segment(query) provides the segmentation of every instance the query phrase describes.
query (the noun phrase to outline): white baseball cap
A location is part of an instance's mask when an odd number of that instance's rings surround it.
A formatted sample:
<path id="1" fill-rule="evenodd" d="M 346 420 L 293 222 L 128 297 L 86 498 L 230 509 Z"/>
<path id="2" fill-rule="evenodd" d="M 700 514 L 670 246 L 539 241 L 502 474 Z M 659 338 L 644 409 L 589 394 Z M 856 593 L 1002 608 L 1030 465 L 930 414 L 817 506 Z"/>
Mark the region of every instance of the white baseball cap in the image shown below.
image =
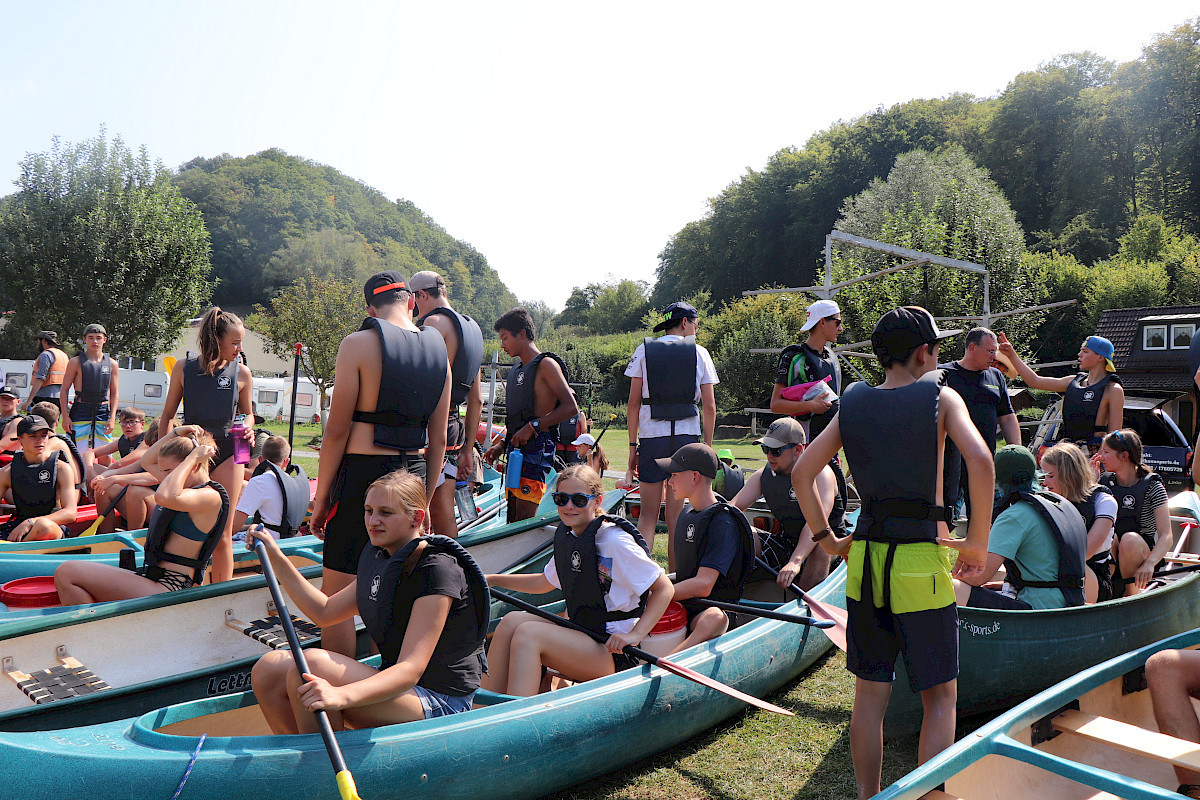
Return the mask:
<path id="1" fill-rule="evenodd" d="M 840 309 L 836 302 L 829 300 L 819 300 L 808 306 L 806 322 L 800 330 L 805 331 L 810 330 L 819 322 L 823 319 L 841 313 Z"/>
<path id="2" fill-rule="evenodd" d="M 575 446 L 582 445 L 595 446 L 596 442 L 595 438 L 591 434 L 585 433 L 575 439 L 571 444 Z"/>

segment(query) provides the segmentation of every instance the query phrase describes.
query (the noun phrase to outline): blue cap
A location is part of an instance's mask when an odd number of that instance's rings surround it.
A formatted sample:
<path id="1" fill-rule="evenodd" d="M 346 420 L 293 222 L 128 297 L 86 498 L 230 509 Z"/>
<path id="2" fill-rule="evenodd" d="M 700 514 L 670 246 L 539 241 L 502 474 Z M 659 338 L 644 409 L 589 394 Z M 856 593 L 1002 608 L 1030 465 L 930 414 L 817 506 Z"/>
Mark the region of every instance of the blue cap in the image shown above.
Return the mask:
<path id="1" fill-rule="evenodd" d="M 1115 349 L 1111 341 L 1103 337 L 1096 335 L 1092 335 L 1086 340 L 1084 347 L 1105 358 L 1107 371 L 1116 373 L 1116 369 L 1112 359 Z"/>

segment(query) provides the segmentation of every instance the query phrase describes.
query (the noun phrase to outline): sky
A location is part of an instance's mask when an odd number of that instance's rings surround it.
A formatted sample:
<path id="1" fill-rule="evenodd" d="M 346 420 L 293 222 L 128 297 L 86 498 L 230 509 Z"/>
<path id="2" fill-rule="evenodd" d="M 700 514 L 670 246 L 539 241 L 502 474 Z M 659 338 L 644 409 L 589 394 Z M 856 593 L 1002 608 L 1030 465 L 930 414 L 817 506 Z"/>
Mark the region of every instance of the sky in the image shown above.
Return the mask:
<path id="1" fill-rule="evenodd" d="M 560 309 L 573 287 L 615 279 L 654 281 L 659 254 L 675 232 L 706 213 L 708 200 L 784 147 L 802 147 L 812 134 L 883 106 L 960 92 L 996 96 L 1017 75 L 1062 54 L 1089 50 L 1118 63 L 1138 58 L 1144 45 L 1198 13 L 1194 2 L 1162 0 L 1137 5 L 1015 0 L 1004 4 L 952 2 L 647 2 L 315 2 L 291 0 L 9 3 L 0 28 L 0 194 L 10 194 L 26 153 L 49 151 L 55 136 L 71 143 L 95 137 L 102 128 L 174 169 L 196 157 L 249 155 L 273 147 L 334 167 L 396 199 L 409 199 L 455 237 L 476 247 L 521 301 L 542 300 Z"/>

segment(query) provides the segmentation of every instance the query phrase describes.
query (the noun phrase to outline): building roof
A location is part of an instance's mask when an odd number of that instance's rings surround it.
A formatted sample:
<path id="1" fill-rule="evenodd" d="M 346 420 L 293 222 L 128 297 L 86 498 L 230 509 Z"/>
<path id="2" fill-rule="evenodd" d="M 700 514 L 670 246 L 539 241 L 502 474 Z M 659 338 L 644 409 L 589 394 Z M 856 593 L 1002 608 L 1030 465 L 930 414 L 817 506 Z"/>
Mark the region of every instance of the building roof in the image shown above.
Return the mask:
<path id="1" fill-rule="evenodd" d="M 1114 347 L 1114 362 L 1126 390 L 1139 389 L 1172 392 L 1188 391 L 1193 377 L 1187 372 L 1188 354 L 1187 349 L 1159 351 L 1153 353 L 1135 352 L 1140 322 L 1145 320 L 1155 322 L 1181 321 L 1200 317 L 1200 305 L 1175 305 L 1169 306 L 1122 308 L 1102 311 L 1095 333 L 1110 340 Z"/>

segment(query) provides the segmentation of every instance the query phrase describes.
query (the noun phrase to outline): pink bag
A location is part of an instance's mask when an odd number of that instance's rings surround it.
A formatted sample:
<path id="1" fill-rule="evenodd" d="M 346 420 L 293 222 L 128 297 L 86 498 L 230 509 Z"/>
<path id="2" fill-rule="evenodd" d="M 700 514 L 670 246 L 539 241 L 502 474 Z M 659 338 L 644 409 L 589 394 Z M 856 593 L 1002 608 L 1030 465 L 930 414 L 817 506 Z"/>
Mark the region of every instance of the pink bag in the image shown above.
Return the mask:
<path id="1" fill-rule="evenodd" d="M 801 401 L 810 400 L 826 394 L 836 396 L 829 385 L 832 376 L 828 376 L 823 379 L 784 388 L 781 392 L 783 399 L 791 401 Z"/>

